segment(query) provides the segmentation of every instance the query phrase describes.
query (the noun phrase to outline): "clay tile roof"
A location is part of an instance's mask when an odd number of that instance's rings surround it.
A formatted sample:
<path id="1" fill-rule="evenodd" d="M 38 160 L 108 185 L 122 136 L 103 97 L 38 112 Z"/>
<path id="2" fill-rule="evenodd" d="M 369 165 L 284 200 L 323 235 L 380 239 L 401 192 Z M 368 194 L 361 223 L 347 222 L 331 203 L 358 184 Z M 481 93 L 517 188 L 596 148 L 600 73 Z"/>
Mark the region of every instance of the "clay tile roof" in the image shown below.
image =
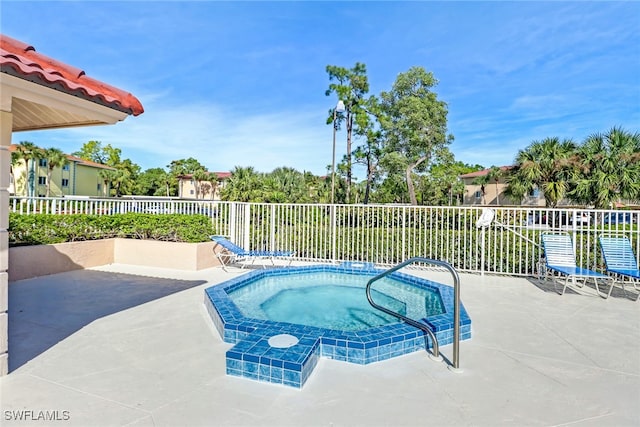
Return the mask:
<path id="1" fill-rule="evenodd" d="M 98 163 L 78 157 L 71 155 L 66 155 L 66 156 L 69 161 L 92 167 L 101 169 L 116 170 L 115 168 L 99 163 Z"/>
<path id="2" fill-rule="evenodd" d="M 216 174 L 218 178 L 222 180 L 227 179 L 231 176 L 231 172 L 208 172 L 207 170 L 206 174 L 209 175 L 212 173 Z M 179 178 L 190 179 L 192 179 L 193 175 L 194 174 L 183 174 L 185 175 L 180 175 Z"/>
<path id="3" fill-rule="evenodd" d="M 490 167 L 489 169 L 485 169 L 480 171 L 471 172 L 466 174 L 460 175 L 459 178 L 473 178 L 486 175 L 491 171 Z M 503 172 L 508 171 L 514 169 L 514 166 L 501 166 L 499 167 Z"/>
<path id="4" fill-rule="evenodd" d="M 82 98 L 131 115 L 138 116 L 144 112 L 143 106 L 137 98 L 127 92 L 86 76 L 84 71 L 38 53 L 34 47 L 0 33 L 0 72 L 4 73 Z"/>

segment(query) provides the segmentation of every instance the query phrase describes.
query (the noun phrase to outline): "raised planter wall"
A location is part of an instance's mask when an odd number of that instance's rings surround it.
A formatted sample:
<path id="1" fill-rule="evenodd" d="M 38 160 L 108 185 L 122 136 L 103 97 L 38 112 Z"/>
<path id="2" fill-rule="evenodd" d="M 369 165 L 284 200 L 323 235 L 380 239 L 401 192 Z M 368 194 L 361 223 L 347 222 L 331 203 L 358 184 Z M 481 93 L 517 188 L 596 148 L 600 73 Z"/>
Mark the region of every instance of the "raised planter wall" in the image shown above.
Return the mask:
<path id="1" fill-rule="evenodd" d="M 75 242 L 47 245 L 22 246 L 9 248 L 9 281 L 17 280 L 75 270 L 114 263 L 114 239 L 102 240 Z"/>
<path id="2" fill-rule="evenodd" d="M 63 243 L 59 244 L 27 246 L 9 248 L 9 281 L 13 281 L 74 270 L 95 267 L 114 263 L 187 270 L 198 270 L 219 265 L 217 258 L 213 254 L 214 242 L 190 243 L 163 242 L 148 240 L 122 239 L 118 238 L 101 240 Z"/>
<path id="3" fill-rule="evenodd" d="M 149 240 L 121 239 L 115 239 L 114 254 L 114 263 L 139 265 L 153 267 L 168 268 L 182 270 L 199 270 L 220 265 L 213 253 L 215 242 L 193 243 L 164 242 Z"/>

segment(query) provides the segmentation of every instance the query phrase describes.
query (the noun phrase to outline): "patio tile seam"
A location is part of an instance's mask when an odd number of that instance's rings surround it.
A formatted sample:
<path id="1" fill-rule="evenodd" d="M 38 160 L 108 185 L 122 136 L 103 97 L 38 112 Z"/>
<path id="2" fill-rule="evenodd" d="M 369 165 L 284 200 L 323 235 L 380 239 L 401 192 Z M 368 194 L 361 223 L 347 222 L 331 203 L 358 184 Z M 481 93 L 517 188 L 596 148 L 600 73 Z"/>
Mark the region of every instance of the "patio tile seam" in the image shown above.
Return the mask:
<path id="1" fill-rule="evenodd" d="M 577 419 L 563 423 L 558 424 L 554 424 L 554 425 L 550 427 L 558 427 L 574 425 L 580 423 L 584 423 L 582 422 L 589 421 L 598 420 L 602 418 L 611 416 L 616 414 L 616 412 L 610 412 L 608 413 L 594 416 Z"/>
<path id="2" fill-rule="evenodd" d="M 80 389 L 55 381 L 30 373 L 31 374 L 24 374 L 31 377 L 65 389 L 69 390 L 88 396 L 101 400 L 115 404 L 129 409 L 142 412 L 148 415 L 151 415 L 151 410 L 145 409 L 128 404 L 93 393 Z"/>
<path id="3" fill-rule="evenodd" d="M 506 357 L 511 358 L 512 361 L 517 362 L 521 366 L 535 373 L 544 377 L 551 381 L 564 387 L 568 387 L 567 383 L 561 381 L 557 378 L 547 373 L 542 370 L 532 366 L 519 358 L 514 357 L 508 352 L 500 352 L 506 356 Z"/>
<path id="4" fill-rule="evenodd" d="M 604 367 L 596 365 L 589 365 L 565 360 L 553 357 L 538 355 L 530 353 L 525 353 L 492 346 L 480 345 L 476 344 L 477 347 L 492 350 L 506 354 L 514 354 L 537 359 L 542 359 L 559 363 L 567 364 L 573 366 L 578 366 L 605 372 L 614 373 L 620 375 L 640 378 L 640 373 L 628 372 Z"/>
<path id="5" fill-rule="evenodd" d="M 580 348 L 575 345 L 562 335 L 555 329 L 545 325 L 545 328 L 567 345 L 573 349 L 581 355 L 586 359 L 590 361 L 595 365 L 599 367 L 598 363 L 594 360 Z"/>
<path id="6" fill-rule="evenodd" d="M 148 418 L 150 418 L 151 424 L 153 426 L 157 425 L 157 424 L 153 417 L 153 414 L 146 414 L 146 415 L 139 417 L 132 421 L 122 425 L 122 427 L 141 425 L 140 423 L 144 420 Z"/>
<path id="7" fill-rule="evenodd" d="M 153 420 L 153 415 L 156 411 L 160 411 L 164 409 L 173 405 L 180 404 L 180 402 L 184 402 L 188 397 L 193 395 L 200 396 L 204 395 L 203 391 L 213 383 L 218 381 L 211 381 L 210 383 L 206 382 L 194 388 L 187 392 L 183 393 L 168 401 L 157 406 L 152 409 L 146 410 L 152 418 Z"/>
<path id="8" fill-rule="evenodd" d="M 87 378 L 94 375 L 98 375 L 118 370 L 118 368 L 110 368 L 101 370 L 93 371 L 89 373 L 84 374 L 75 376 L 65 377 L 63 381 L 69 381 Z M 62 385 L 64 385 L 64 383 L 43 377 L 34 372 L 38 370 L 38 368 L 42 369 L 47 367 L 40 365 L 39 367 L 35 367 L 34 370 L 29 373 L 31 376 L 45 380 L 47 380 L 50 382 Z"/>

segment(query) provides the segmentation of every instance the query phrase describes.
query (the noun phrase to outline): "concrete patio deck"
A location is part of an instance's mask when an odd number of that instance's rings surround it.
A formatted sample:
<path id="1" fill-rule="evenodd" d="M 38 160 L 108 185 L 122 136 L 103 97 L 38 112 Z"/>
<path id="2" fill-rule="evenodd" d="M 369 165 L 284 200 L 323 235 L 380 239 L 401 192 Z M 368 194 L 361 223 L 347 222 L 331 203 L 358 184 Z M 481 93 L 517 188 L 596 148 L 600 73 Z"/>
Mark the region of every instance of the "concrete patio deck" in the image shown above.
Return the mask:
<path id="1" fill-rule="evenodd" d="M 120 265 L 100 267 L 9 283 L 9 324 L 10 375 L 0 378 L 0 407 L 3 426 L 54 425 L 85 426 L 204 426 L 233 425 L 300 426 L 381 426 L 640 426 L 640 304 L 616 289 L 608 300 L 569 291 L 563 296 L 526 278 L 462 275 L 462 300 L 472 320 L 472 339 L 461 343 L 460 361 L 463 374 L 451 373 L 444 363 L 433 362 L 424 351 L 364 366 L 322 359 L 302 390 L 226 376 L 224 352 L 232 346 L 220 338 L 203 306 L 204 288 L 243 273 L 226 273 L 219 268 L 191 272 Z M 413 270 L 409 273 L 450 284 L 449 274 Z M 441 349 L 445 357 L 451 357 L 451 345 Z"/>

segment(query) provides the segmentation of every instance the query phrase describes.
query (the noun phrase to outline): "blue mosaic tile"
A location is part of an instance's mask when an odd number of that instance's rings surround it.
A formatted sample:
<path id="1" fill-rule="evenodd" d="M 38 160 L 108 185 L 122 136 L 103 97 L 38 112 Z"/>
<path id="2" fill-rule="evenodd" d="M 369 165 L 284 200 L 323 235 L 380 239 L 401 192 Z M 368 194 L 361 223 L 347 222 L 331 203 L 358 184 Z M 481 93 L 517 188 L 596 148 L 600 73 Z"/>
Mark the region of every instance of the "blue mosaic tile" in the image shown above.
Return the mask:
<path id="1" fill-rule="evenodd" d="M 233 369 L 228 366 L 226 368 L 226 374 L 229 375 L 242 377 L 243 376 L 243 371 L 240 369 Z"/>
<path id="2" fill-rule="evenodd" d="M 242 353 L 236 351 L 230 350 L 226 353 L 227 360 L 228 359 L 242 360 Z"/>
<path id="3" fill-rule="evenodd" d="M 242 364 L 241 360 L 230 358 L 227 357 L 226 361 L 226 365 L 228 369 L 232 369 L 237 371 L 241 371 L 242 369 Z"/>
<path id="4" fill-rule="evenodd" d="M 259 364 L 258 377 L 260 381 L 270 381 L 271 375 L 271 366 L 269 365 Z"/>
<path id="5" fill-rule="evenodd" d="M 270 378 L 270 382 L 282 383 L 283 379 L 283 370 L 281 367 L 271 366 L 270 371 L 271 371 Z"/>

